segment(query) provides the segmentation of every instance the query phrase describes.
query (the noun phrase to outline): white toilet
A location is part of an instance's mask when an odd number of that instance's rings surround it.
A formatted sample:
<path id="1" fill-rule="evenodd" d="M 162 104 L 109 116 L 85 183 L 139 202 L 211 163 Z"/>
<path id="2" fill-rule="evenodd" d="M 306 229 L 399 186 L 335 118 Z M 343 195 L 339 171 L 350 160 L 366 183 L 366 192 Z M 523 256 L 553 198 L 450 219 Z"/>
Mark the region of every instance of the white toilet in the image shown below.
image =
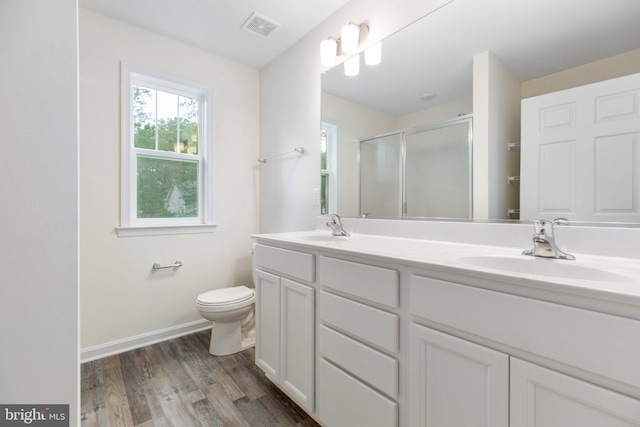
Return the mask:
<path id="1" fill-rule="evenodd" d="M 197 297 L 196 305 L 202 317 L 213 322 L 209 352 L 213 355 L 218 356 L 233 354 L 254 346 L 255 342 L 255 321 L 254 317 L 255 297 L 255 290 L 242 285 L 205 292 Z M 251 265 L 253 272 L 255 266 Z"/>

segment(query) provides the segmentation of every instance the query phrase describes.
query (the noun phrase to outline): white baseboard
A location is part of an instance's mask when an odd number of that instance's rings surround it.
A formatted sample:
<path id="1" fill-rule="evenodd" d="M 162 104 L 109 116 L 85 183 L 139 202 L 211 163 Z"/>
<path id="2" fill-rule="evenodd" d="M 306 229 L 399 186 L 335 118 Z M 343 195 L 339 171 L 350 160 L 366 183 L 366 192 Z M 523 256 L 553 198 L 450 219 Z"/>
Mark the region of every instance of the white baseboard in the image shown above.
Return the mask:
<path id="1" fill-rule="evenodd" d="M 80 354 L 80 363 L 84 363 L 149 345 L 175 338 L 212 328 L 212 322 L 205 319 L 200 320 L 173 327 L 155 331 L 87 348 L 81 349 Z"/>

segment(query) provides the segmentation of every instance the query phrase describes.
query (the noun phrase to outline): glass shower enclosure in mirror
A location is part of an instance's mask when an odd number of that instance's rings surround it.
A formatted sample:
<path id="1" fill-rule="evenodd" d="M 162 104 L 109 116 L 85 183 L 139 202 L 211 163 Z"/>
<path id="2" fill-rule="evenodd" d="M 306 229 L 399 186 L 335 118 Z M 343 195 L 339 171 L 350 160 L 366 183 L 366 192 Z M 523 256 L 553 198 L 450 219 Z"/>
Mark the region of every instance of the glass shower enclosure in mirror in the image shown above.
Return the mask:
<path id="1" fill-rule="evenodd" d="M 359 182 L 360 194 L 359 216 L 378 218 L 399 217 L 464 218 L 472 218 L 472 183 L 471 179 L 472 145 L 472 118 L 470 114 L 447 121 L 430 124 L 381 135 L 360 141 L 359 162 L 360 178 Z"/>

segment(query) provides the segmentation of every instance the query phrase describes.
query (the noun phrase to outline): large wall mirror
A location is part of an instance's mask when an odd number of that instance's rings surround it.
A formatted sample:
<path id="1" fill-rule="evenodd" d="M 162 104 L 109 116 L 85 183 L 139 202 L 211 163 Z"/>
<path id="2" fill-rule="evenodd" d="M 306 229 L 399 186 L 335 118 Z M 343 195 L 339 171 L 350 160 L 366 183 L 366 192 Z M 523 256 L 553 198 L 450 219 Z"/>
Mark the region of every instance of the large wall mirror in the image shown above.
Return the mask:
<path id="1" fill-rule="evenodd" d="M 640 72 L 640 3 L 636 0 L 517 0 L 454 0 L 382 41 L 382 62 L 374 66 L 365 66 L 363 57 L 358 76 L 346 77 L 341 63 L 322 74 L 322 180 L 325 209 L 346 216 L 460 218 L 474 218 L 472 205 L 477 202 L 471 179 L 479 172 L 477 163 L 470 160 L 474 127 L 487 125 L 474 122 L 474 57 L 488 52 L 519 81 L 515 95 L 518 100 L 629 74 Z M 530 197 L 519 192 L 517 170 L 511 176 L 503 176 L 512 200 Z M 518 219 L 516 202 L 513 216 L 504 208 L 484 219 Z M 521 161 L 519 149 L 515 145 L 509 154 L 518 168 Z M 499 150 L 508 151 L 508 141 L 488 142 L 501 144 Z M 500 197 L 489 196 L 489 203 L 505 203 Z M 433 134 L 421 134 L 423 129 L 437 129 Z M 413 171 L 408 173 L 407 165 L 414 165 Z M 636 171 L 638 183 L 640 188 L 640 171 Z M 640 137 L 635 149 L 640 150 Z"/>

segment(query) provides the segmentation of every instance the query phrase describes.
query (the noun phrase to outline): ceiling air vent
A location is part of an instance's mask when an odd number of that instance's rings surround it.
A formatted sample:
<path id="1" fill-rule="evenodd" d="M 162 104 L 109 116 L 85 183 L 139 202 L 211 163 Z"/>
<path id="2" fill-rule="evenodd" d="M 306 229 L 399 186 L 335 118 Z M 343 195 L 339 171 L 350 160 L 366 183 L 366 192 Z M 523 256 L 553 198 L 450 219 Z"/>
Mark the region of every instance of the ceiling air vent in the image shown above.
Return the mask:
<path id="1" fill-rule="evenodd" d="M 241 28 L 246 31 L 255 35 L 265 38 L 270 35 L 270 33 L 277 29 L 280 25 L 269 19 L 254 12 L 244 23 Z"/>

